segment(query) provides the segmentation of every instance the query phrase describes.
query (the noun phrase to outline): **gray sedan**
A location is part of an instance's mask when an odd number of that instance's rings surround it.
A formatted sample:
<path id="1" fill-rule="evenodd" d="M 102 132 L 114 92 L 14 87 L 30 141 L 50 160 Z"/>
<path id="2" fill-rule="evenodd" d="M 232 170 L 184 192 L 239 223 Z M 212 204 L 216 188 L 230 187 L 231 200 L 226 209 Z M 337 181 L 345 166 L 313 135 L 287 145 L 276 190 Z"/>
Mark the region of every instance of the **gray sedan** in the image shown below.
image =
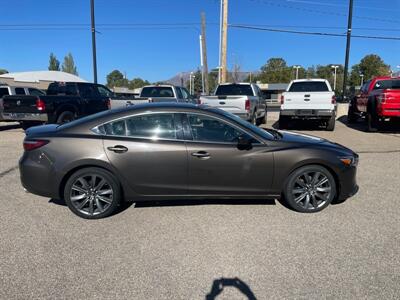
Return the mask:
<path id="1" fill-rule="evenodd" d="M 262 129 L 218 109 L 187 104 L 156 103 L 140 105 L 98 113 L 60 126 L 46 125 L 32 128 L 27 131 L 24 146 L 25 150 L 20 162 L 21 181 L 25 189 L 32 193 L 57 199 L 64 198 L 71 211 L 83 218 L 93 219 L 105 217 L 114 213 L 122 201 L 136 201 L 191 198 L 198 199 L 210 198 L 251 199 L 277 199 L 282 197 L 292 209 L 301 212 L 317 212 L 328 206 L 331 202 L 348 198 L 357 191 L 356 174 L 358 155 L 349 149 L 320 138 L 270 129 Z"/>

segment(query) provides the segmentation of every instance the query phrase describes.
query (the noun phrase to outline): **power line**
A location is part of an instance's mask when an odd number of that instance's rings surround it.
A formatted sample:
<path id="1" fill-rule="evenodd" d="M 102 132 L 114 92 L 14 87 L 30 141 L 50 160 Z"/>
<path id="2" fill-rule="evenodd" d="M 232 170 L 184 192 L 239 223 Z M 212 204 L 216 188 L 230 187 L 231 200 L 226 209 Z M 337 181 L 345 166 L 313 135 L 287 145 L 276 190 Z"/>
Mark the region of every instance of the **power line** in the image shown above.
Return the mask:
<path id="1" fill-rule="evenodd" d="M 281 8 L 293 9 L 310 13 L 327 15 L 332 16 L 334 15 L 337 16 L 343 17 L 347 17 L 347 14 L 343 13 L 313 9 L 301 7 L 297 7 L 295 6 L 282 3 L 277 3 L 276 1 L 256 0 L 247 0 L 247 1 L 260 3 L 261 4 L 273 6 Z M 382 22 L 395 23 L 400 23 L 400 21 L 399 20 L 389 19 L 378 18 L 374 17 L 360 16 L 353 16 L 353 18 Z"/>
<path id="2" fill-rule="evenodd" d="M 344 37 L 347 35 L 344 33 L 336 33 L 314 32 L 302 31 L 294 30 L 276 29 L 252 26 L 236 24 L 229 24 L 229 27 L 235 28 L 246 29 L 263 31 L 276 32 L 284 33 L 299 34 L 305 35 L 326 36 L 340 37 Z M 352 35 L 352 37 L 359 38 L 371 39 L 388 40 L 400 40 L 400 37 L 379 36 L 357 35 Z"/>

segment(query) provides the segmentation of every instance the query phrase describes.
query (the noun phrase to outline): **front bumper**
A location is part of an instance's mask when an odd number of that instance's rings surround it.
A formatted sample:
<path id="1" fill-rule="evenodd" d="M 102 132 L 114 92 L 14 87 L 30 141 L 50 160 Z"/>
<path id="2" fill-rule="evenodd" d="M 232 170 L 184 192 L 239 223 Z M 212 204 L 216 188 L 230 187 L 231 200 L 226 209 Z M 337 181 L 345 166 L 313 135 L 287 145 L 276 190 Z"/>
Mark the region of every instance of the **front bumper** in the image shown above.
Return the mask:
<path id="1" fill-rule="evenodd" d="M 4 113 L 3 111 L 3 116 L 4 120 L 17 121 L 30 121 L 47 122 L 48 120 L 48 115 L 45 113 Z"/>
<path id="2" fill-rule="evenodd" d="M 351 167 L 344 167 L 344 169 L 340 172 L 339 179 L 339 189 L 338 200 L 342 201 L 346 199 L 351 197 L 357 193 L 359 189 L 356 178 L 357 173 L 357 169 L 356 165 Z"/>

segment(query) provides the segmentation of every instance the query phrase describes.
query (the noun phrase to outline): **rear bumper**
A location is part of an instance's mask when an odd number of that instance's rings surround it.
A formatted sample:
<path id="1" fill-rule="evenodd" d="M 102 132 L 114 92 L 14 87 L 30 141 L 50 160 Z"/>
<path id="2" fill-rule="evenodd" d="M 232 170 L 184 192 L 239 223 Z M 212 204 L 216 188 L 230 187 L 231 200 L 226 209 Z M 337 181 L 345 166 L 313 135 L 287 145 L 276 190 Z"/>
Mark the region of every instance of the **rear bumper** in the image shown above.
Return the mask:
<path id="1" fill-rule="evenodd" d="M 280 115 L 285 116 L 287 116 L 295 118 L 299 118 L 308 119 L 329 117 L 336 116 L 336 110 L 328 110 L 308 109 L 283 109 L 285 110 L 280 110 Z"/>
<path id="2" fill-rule="evenodd" d="M 378 115 L 382 117 L 400 117 L 400 103 L 381 103 L 378 107 Z"/>
<path id="3" fill-rule="evenodd" d="M 4 120 L 17 121 L 30 121 L 47 122 L 48 120 L 48 115 L 45 113 L 7 113 L 3 112 L 3 116 Z"/>

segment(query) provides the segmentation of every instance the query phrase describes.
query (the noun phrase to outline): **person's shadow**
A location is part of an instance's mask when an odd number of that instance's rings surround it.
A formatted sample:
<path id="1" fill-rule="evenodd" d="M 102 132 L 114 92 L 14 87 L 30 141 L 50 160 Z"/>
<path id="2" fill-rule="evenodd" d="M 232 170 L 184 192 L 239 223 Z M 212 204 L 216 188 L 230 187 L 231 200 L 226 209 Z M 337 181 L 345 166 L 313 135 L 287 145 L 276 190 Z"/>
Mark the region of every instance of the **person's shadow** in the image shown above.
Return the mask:
<path id="1" fill-rule="evenodd" d="M 254 300 L 258 299 L 256 297 L 247 284 L 238 278 L 236 277 L 234 278 L 222 278 L 214 280 L 211 290 L 206 296 L 205 300 L 215 300 L 223 291 L 225 287 L 234 287 L 250 300 Z"/>

